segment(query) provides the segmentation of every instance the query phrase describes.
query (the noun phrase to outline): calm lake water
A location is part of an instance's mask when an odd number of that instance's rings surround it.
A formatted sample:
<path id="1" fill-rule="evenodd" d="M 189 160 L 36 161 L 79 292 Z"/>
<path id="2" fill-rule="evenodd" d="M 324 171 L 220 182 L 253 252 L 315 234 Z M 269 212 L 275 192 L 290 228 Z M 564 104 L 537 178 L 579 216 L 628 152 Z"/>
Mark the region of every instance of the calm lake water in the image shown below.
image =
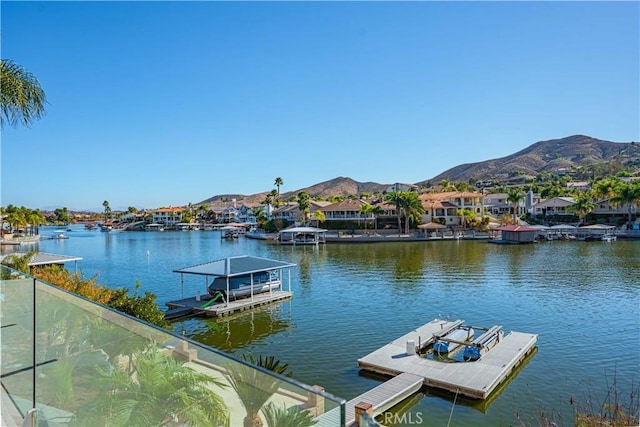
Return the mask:
<path id="1" fill-rule="evenodd" d="M 78 266 L 87 277 L 100 272 L 99 282 L 112 287 L 123 286 L 133 289 L 136 280 L 141 283 L 141 289 L 156 293 L 160 304 L 180 297 L 180 277 L 174 269 L 235 255 L 261 256 L 296 263 L 291 273 L 293 300 L 218 320 L 191 319 L 175 323 L 176 330 L 198 341 L 238 355 L 247 352 L 274 356 L 290 365 L 296 379 L 308 384 L 319 384 L 337 396 L 350 399 L 381 383 L 378 379 L 359 373 L 357 359 L 436 317 L 465 320 L 467 324 L 482 326 L 503 325 L 506 333 L 512 330 L 539 334 L 537 350 L 514 376 L 484 403 L 452 398 L 432 390 L 419 395 L 394 410 L 395 425 L 446 426 L 462 426 L 539 425 L 541 412 L 553 417 L 562 425 L 572 425 L 572 397 L 582 409 L 589 405 L 599 408 L 614 381 L 622 404 L 629 404 L 629 394 L 640 381 L 640 241 L 594 242 L 547 242 L 531 245 L 494 245 L 481 241 L 445 241 L 365 244 L 329 244 L 319 247 L 290 247 L 242 238 L 232 242 L 221 239 L 220 232 L 141 232 L 103 233 L 72 225 L 68 240 L 44 240 L 36 246 L 39 251 L 83 257 Z M 185 279 L 185 297 L 205 288 L 202 280 Z M 42 227 L 41 235 L 52 235 L 54 228 Z"/>

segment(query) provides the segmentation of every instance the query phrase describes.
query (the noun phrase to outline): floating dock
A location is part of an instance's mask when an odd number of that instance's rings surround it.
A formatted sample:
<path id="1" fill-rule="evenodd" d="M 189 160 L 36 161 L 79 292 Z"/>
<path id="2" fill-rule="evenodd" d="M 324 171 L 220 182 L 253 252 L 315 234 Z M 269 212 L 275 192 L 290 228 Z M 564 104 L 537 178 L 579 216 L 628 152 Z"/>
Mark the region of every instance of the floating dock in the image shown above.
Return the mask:
<path id="1" fill-rule="evenodd" d="M 358 366 L 365 370 L 395 377 L 406 372 L 422 378 L 423 385 L 440 389 L 478 399 L 486 399 L 509 375 L 535 346 L 537 342 L 537 335 L 513 331 L 501 338 L 499 342 L 477 360 L 465 362 L 443 362 L 426 358 L 419 353 L 433 343 L 435 338 L 462 325 L 463 320 L 451 321 L 436 319 L 393 341 L 381 348 L 358 360 Z"/>
<path id="2" fill-rule="evenodd" d="M 181 317 L 192 315 L 215 317 L 225 316 L 260 306 L 292 298 L 292 292 L 279 290 L 277 291 L 265 292 L 256 294 L 251 297 L 242 298 L 225 302 L 218 302 L 208 305 L 209 301 L 213 299 L 208 296 L 197 299 L 197 297 L 193 297 L 167 302 L 166 304 L 170 311 L 183 308 L 192 308 L 191 312 L 187 313 L 185 312 Z"/>

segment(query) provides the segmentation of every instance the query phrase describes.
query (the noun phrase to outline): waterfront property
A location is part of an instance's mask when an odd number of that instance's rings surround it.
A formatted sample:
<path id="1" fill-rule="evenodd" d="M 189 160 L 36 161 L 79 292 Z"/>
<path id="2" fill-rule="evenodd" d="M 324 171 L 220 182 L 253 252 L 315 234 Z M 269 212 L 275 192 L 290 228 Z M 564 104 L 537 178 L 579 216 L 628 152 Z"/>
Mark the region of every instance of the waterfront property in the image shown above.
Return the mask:
<path id="1" fill-rule="evenodd" d="M 479 216 L 483 215 L 482 200 L 482 194 L 478 192 L 457 192 L 430 193 L 426 193 L 419 196 L 424 209 L 421 219 L 423 223 L 435 222 L 436 220 L 443 221 L 446 226 L 459 226 L 464 224 L 464 218 L 460 214 L 460 210 L 468 209 Z"/>
<path id="2" fill-rule="evenodd" d="M 161 208 L 150 211 L 152 218 L 152 223 L 164 224 L 168 228 L 173 227 L 177 224 L 182 222 L 182 216 L 185 210 L 185 209 L 178 207 L 168 207 L 164 208 Z"/>
<path id="3" fill-rule="evenodd" d="M 461 328 L 463 320 L 451 321 L 436 319 L 416 329 L 358 360 L 358 366 L 365 370 L 392 376 L 408 373 L 422 377 L 424 385 L 477 399 L 486 399 L 511 373 L 534 348 L 537 341 L 537 334 L 513 332 L 499 338 L 499 343 L 494 343 L 473 361 L 454 363 L 441 361 L 427 356 L 434 351 L 435 343 L 445 341 L 460 344 L 466 348 L 474 346 L 474 342 L 467 342 L 445 338 Z M 486 334 L 478 338 L 485 340 Z M 491 327 L 487 333 L 496 329 Z"/>
<path id="4" fill-rule="evenodd" d="M 292 297 L 291 286 L 290 268 L 296 265 L 291 263 L 245 255 L 226 258 L 206 263 L 179 269 L 173 271 L 180 274 L 181 288 L 181 299 L 167 302 L 170 309 L 166 315 L 167 319 L 182 317 L 192 314 L 196 314 L 208 316 L 221 316 Z M 205 289 L 202 295 L 198 292 L 195 297 L 184 298 L 184 274 L 202 276 L 205 281 Z M 288 271 L 288 286 L 286 291 L 282 289 L 283 275 L 284 268 Z"/>

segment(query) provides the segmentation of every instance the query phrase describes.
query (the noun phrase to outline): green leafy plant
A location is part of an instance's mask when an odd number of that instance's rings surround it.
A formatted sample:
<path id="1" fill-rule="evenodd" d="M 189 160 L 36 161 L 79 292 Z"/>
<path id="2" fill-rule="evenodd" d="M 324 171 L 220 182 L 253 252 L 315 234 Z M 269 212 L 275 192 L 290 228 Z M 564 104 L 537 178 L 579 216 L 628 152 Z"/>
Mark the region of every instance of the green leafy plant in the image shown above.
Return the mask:
<path id="1" fill-rule="evenodd" d="M 228 367 L 228 372 L 226 376 L 240 399 L 247 413 L 243 421 L 244 427 L 256 427 L 264 425 L 258 413 L 268 400 L 279 388 L 281 381 L 274 377 L 249 365 L 237 363 Z M 292 372 L 288 372 L 288 364 L 283 364 L 272 356 L 264 357 L 261 355 L 256 358 L 250 353 L 241 357 L 246 361 L 276 373 L 291 376 Z"/>
<path id="2" fill-rule="evenodd" d="M 101 390 L 93 401 L 84 405 L 73 424 L 81 426 L 92 425 L 103 425 L 129 427 L 139 427 L 158 426 L 170 424 L 208 427 L 229 425 L 229 412 L 222 398 L 211 389 L 226 387 L 223 383 L 203 373 L 197 372 L 169 356 L 157 351 L 135 354 L 135 371 L 133 375 L 123 368 L 118 368 L 107 371 L 99 369 L 101 377 L 96 381 Z"/>
<path id="3" fill-rule="evenodd" d="M 287 407 L 285 406 L 279 407 L 271 403 L 262 408 L 262 410 L 268 427 L 309 427 L 315 425 L 317 422 L 307 410 L 301 410 L 298 406 Z"/>

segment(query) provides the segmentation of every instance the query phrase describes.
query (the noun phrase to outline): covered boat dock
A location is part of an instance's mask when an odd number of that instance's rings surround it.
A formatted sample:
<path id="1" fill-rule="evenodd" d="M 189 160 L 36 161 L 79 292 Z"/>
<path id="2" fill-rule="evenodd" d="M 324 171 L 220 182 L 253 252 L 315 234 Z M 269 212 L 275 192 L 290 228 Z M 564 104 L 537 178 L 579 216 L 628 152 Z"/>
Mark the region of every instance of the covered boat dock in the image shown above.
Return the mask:
<path id="1" fill-rule="evenodd" d="M 327 230 L 313 227 L 292 227 L 294 228 L 285 229 L 280 231 L 278 240 L 280 244 L 287 245 L 317 245 L 321 243 L 326 243 L 326 234 Z"/>
<path id="2" fill-rule="evenodd" d="M 290 268 L 297 264 L 269 259 L 245 255 L 226 258 L 179 269 L 172 271 L 180 274 L 181 291 L 179 300 L 167 302 L 168 310 L 165 317 L 169 319 L 193 315 L 220 316 L 229 314 L 257 306 L 289 298 L 292 296 L 291 287 L 291 273 Z M 184 298 L 184 278 L 186 274 L 204 277 L 205 288 L 203 295 L 199 292 L 193 297 Z M 243 298 L 234 298 L 232 279 L 240 277 L 246 277 L 250 285 L 246 291 L 247 295 Z M 258 285 L 258 278 L 266 273 L 270 276 L 272 272 L 279 272 L 279 283 L 271 282 L 271 279 L 264 283 L 266 291 L 260 292 L 255 291 L 254 282 Z M 209 289 L 214 280 L 221 278 L 226 282 L 226 289 L 220 289 L 218 293 Z M 283 285 L 284 280 L 283 269 L 287 269 L 287 288 L 285 291 Z"/>

